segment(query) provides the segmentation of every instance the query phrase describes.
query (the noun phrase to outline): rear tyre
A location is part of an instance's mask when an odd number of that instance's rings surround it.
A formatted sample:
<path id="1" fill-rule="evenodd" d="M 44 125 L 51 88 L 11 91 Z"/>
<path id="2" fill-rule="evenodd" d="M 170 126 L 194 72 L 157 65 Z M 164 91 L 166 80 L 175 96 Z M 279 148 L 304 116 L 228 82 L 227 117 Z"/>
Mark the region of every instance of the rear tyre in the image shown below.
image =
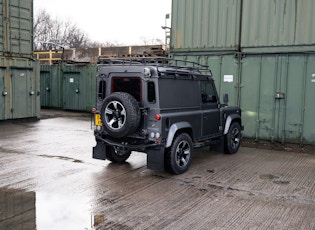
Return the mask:
<path id="1" fill-rule="evenodd" d="M 184 173 L 188 169 L 190 165 L 192 160 L 193 144 L 190 136 L 186 133 L 182 133 L 175 137 L 173 141 L 172 146 L 167 150 L 166 155 L 166 169 L 172 173 L 175 174 L 179 174 Z"/>
<path id="2" fill-rule="evenodd" d="M 101 117 L 104 129 L 109 133 L 112 137 L 119 138 L 126 136 L 136 131 L 139 126 L 141 117 L 139 108 L 138 103 L 135 98 L 131 95 L 127 93 L 123 92 L 115 92 L 106 97 L 103 103 L 101 110 Z"/>
<path id="3" fill-rule="evenodd" d="M 126 151 L 119 151 L 115 150 L 115 148 L 111 146 L 107 146 L 106 151 L 106 159 L 114 163 L 118 163 L 119 164 L 123 163 L 130 157 L 131 153 L 131 151 L 130 150 Z"/>
<path id="4" fill-rule="evenodd" d="M 233 154 L 237 152 L 240 146 L 241 136 L 241 128 L 239 123 L 237 122 L 233 122 L 230 127 L 228 132 L 225 136 L 224 139 L 224 150 L 226 154 Z"/>

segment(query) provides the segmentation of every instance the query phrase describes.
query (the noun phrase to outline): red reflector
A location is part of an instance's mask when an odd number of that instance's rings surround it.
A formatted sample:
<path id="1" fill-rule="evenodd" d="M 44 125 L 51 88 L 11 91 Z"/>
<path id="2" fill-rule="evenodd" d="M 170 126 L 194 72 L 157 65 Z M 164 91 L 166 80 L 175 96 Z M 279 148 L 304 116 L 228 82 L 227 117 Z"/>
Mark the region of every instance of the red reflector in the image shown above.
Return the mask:
<path id="1" fill-rule="evenodd" d="M 160 114 L 156 114 L 155 117 L 156 120 L 160 120 L 161 118 Z"/>
<path id="2" fill-rule="evenodd" d="M 93 108 L 92 111 L 93 114 L 96 114 L 97 111 L 96 108 Z"/>

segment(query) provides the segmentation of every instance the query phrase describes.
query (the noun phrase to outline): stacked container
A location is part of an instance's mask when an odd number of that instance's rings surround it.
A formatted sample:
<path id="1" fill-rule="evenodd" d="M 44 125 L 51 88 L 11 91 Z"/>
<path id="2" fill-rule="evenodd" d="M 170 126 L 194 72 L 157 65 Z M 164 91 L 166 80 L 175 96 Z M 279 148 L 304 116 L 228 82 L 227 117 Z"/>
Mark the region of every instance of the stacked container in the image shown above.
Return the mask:
<path id="1" fill-rule="evenodd" d="M 205 0 L 201 1 L 185 0 L 173 0 L 172 13 L 172 27 L 170 51 L 173 58 L 189 60 L 209 65 L 213 73 L 220 94 L 229 93 L 231 105 L 237 105 L 241 107 L 245 128 L 243 136 L 258 139 L 305 144 L 315 144 L 315 123 L 312 118 L 315 111 L 315 105 L 312 94 L 315 90 L 315 32 L 313 28 L 315 21 L 312 12 L 315 7 L 315 2 L 311 0 L 298 1 L 294 0 Z"/>
<path id="2" fill-rule="evenodd" d="M 33 0 L 0 0 L 0 85 L 0 120 L 23 118 L 40 118 L 40 92 L 39 69 L 39 63 L 33 59 Z"/>

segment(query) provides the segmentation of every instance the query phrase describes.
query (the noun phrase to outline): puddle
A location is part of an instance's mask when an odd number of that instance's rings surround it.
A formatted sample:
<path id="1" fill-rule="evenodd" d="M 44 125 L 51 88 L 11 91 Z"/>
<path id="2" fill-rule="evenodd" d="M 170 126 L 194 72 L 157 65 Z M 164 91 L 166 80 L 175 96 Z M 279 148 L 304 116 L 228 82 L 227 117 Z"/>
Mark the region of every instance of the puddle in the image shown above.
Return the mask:
<path id="1" fill-rule="evenodd" d="M 0 229 L 7 229 L 26 230 L 30 229 L 43 230 L 68 229 L 89 230 L 93 230 L 97 225 L 101 224 L 106 220 L 103 216 L 91 214 L 89 205 L 85 202 L 81 200 L 59 195 L 41 192 L 33 192 L 4 188 L 0 189 Z"/>

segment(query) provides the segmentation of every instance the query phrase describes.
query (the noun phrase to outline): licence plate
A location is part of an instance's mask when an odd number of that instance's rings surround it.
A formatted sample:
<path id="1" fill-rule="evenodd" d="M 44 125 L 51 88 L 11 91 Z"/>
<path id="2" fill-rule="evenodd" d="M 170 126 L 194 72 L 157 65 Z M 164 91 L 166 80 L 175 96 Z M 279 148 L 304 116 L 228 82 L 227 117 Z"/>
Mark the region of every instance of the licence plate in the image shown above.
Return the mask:
<path id="1" fill-rule="evenodd" d="M 102 126 L 102 123 L 100 114 L 95 114 L 95 125 L 98 126 Z"/>

